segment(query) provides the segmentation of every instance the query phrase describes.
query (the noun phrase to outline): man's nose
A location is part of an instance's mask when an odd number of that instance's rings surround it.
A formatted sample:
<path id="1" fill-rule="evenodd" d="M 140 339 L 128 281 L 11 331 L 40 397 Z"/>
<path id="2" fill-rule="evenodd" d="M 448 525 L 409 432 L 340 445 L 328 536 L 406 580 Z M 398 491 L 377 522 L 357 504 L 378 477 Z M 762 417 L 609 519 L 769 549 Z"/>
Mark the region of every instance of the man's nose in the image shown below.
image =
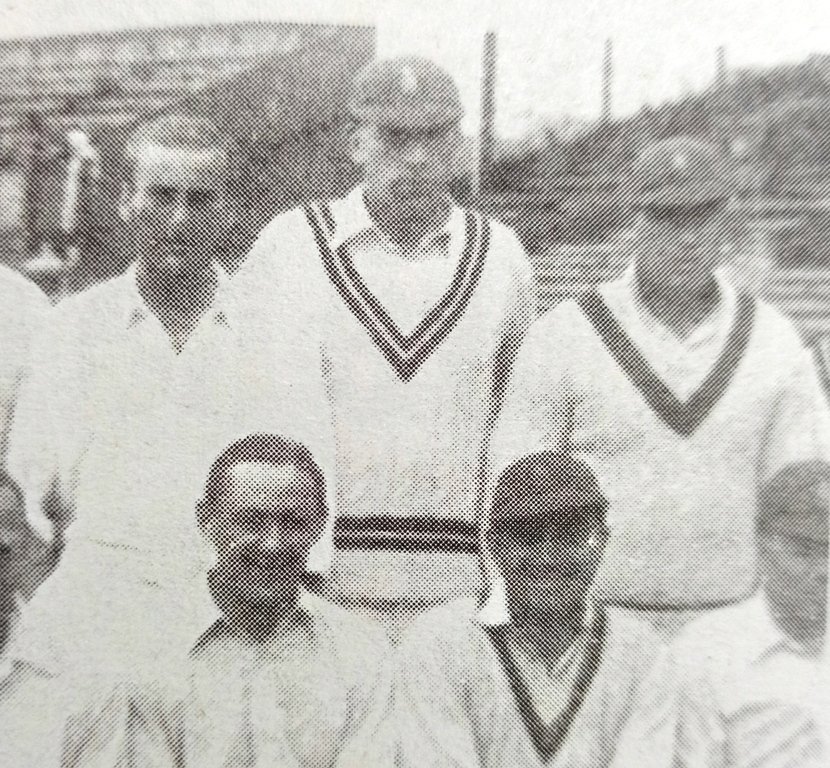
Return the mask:
<path id="1" fill-rule="evenodd" d="M 409 143 L 406 152 L 406 159 L 409 164 L 414 165 L 421 165 L 427 160 L 427 153 L 425 143 L 420 140 L 414 140 Z"/>
<path id="2" fill-rule="evenodd" d="M 536 558 L 539 565 L 559 565 L 570 556 L 562 545 L 560 538 L 555 534 L 548 532 L 541 537 L 536 548 Z"/>
<path id="3" fill-rule="evenodd" d="M 282 551 L 286 549 L 288 544 L 288 538 L 282 528 L 278 527 L 274 527 L 264 532 L 257 540 L 257 545 L 260 550 L 266 553 L 273 553 Z"/>
<path id="4" fill-rule="evenodd" d="M 174 204 L 168 220 L 168 227 L 170 234 L 175 233 L 185 228 L 189 220 L 189 209 L 185 199 L 182 197 L 176 200 Z"/>

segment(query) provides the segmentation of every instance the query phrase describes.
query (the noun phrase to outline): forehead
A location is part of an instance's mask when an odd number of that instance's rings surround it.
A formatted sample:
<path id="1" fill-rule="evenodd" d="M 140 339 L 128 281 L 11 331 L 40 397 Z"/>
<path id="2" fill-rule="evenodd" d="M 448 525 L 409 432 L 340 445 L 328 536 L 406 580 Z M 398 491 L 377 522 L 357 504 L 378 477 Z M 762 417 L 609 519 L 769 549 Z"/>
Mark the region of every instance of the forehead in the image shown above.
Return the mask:
<path id="1" fill-rule="evenodd" d="M 239 498 L 259 499 L 297 492 L 313 490 L 314 484 L 308 473 L 290 464 L 277 465 L 265 462 L 243 462 L 237 464 L 228 471 L 226 484 L 227 494 Z"/>
<path id="2" fill-rule="evenodd" d="M 225 177 L 227 157 L 220 148 L 193 148 L 181 146 L 168 146 L 151 142 L 143 142 L 136 149 L 134 163 L 134 176 L 135 184 L 140 187 L 159 185 L 182 187 L 215 187 L 221 185 Z"/>
<path id="3" fill-rule="evenodd" d="M 526 510 L 519 508 L 515 508 L 494 514 L 491 522 L 495 527 L 526 526 L 543 527 L 551 531 L 579 529 L 583 530 L 603 523 L 602 516 L 571 508 L 559 506 L 555 507 L 530 508 Z"/>

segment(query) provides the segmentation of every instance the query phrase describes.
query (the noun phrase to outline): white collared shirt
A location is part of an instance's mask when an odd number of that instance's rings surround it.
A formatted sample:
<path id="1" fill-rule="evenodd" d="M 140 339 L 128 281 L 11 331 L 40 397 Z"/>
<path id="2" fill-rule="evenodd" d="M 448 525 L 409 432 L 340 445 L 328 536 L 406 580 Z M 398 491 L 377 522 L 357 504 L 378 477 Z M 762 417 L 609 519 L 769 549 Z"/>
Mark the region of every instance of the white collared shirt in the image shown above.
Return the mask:
<path id="1" fill-rule="evenodd" d="M 161 658 L 157 679 L 100 688 L 89 697 L 71 703 L 85 729 L 68 734 L 70 747 L 80 753 L 79 766 L 110 766 L 123 763 L 159 766 L 185 765 L 189 768 L 215 768 L 232 765 L 254 765 L 265 768 L 323 765 L 344 768 L 393 765 L 390 647 L 383 629 L 305 591 L 298 600 L 297 609 L 289 613 L 266 641 L 257 641 L 230 625 L 221 615 L 197 638 L 186 661 L 174 657 L 175 670 Z"/>
<path id="2" fill-rule="evenodd" d="M 132 270 L 63 302 L 56 311 L 53 331 L 40 339 L 35 375 L 24 389 L 10 447 L 10 471 L 26 491 L 29 520 L 49 531 L 38 502 L 56 476 L 73 511 L 60 564 L 26 607 L 15 652 L 33 663 L 64 668 L 81 654 L 94 654 L 114 669 L 142 658 L 150 663 L 157 650 L 193 634 L 212 607 L 203 576 L 214 555 L 198 531 L 195 509 L 212 462 L 231 442 L 252 433 L 275 433 L 307 445 L 326 475 L 333 464 L 333 439 L 318 353 L 308 349 L 301 334 L 278 327 L 269 332 L 258 325 L 258 318 L 234 303 L 227 278 L 222 272 L 214 299 L 178 354 L 159 320 L 143 303 Z M 324 537 L 315 554 L 325 562 L 330 542 Z M 147 626 L 137 634 L 133 628 L 143 620 Z"/>
<path id="3" fill-rule="evenodd" d="M 176 353 L 165 329 L 139 295 L 134 266 L 123 275 L 66 300 L 54 312 L 52 328 L 38 339 L 33 377 L 21 394 L 19 412 L 10 442 L 9 468 L 27 494 L 27 515 L 37 531 L 49 530 L 38 503 L 56 475 L 67 502 L 78 508 L 110 506 L 125 494 L 110 488 L 125 481 L 123 473 L 141 473 L 149 458 L 170 449 L 173 457 L 186 457 L 189 452 L 170 443 L 186 439 L 192 447 L 202 443 L 225 409 L 239 343 L 231 328 L 233 312 L 227 299 L 227 277 L 222 273 L 212 305 L 197 324 L 181 353 Z M 87 525 L 96 528 L 95 536 L 114 543 L 124 543 L 118 532 L 104 533 L 85 511 L 70 536 L 81 535 Z M 129 482 L 134 491 L 146 492 L 146 486 Z M 114 526 L 118 516 L 104 510 Z M 198 486 L 189 490 L 198 495 Z M 158 476 L 152 486 L 160 486 Z"/>
<path id="4" fill-rule="evenodd" d="M 721 306 L 685 340 L 678 339 L 640 308 L 629 271 L 623 279 L 599 288 L 606 305 L 646 364 L 635 366 L 639 372 L 650 370 L 663 385 L 663 400 L 675 403 L 661 411 L 648 401 L 643 389 L 616 359 L 582 308 L 574 301 L 564 301 L 531 326 L 517 358 L 507 396 L 490 444 L 494 474 L 523 456 L 544 449 L 567 451 L 589 464 L 609 502 L 610 540 L 597 583 L 603 597 L 650 607 L 698 607 L 741 599 L 754 590 L 756 574 L 754 529 L 757 487 L 789 462 L 830 457 L 830 410 L 818 379 L 814 360 L 789 321 L 764 301 L 755 302 L 754 321 L 742 351 L 724 364 L 716 383 L 721 388 L 708 404 L 691 407 L 689 399 L 722 357 L 738 314 L 733 288 L 719 275 Z M 690 432 L 671 424 L 679 412 L 682 422 L 694 416 Z"/>
<path id="5" fill-rule="evenodd" d="M 671 645 L 643 685 L 630 722 L 620 744 L 614 765 L 620 768 L 636 765 L 646 768 L 670 768 L 676 764 L 691 768 L 782 768 L 786 766 L 817 768 L 827 765 L 828 748 L 821 730 L 829 696 L 822 686 L 822 658 L 807 654 L 778 628 L 771 617 L 763 589 L 745 602 L 712 612 L 690 623 Z"/>

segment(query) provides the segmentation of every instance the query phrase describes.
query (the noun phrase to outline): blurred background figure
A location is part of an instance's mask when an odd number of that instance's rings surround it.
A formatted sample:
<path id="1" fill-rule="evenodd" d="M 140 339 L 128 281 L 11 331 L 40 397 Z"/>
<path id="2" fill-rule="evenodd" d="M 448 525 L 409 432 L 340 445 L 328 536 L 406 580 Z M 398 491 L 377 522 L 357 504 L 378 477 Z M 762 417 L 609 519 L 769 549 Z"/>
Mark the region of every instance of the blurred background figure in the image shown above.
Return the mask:
<path id="1" fill-rule="evenodd" d="M 79 245 L 81 238 L 80 228 L 88 214 L 90 202 L 94 195 L 94 186 L 100 178 L 100 159 L 98 151 L 90 142 L 89 138 L 84 131 L 75 129 L 67 132 L 66 137 L 69 153 L 66 170 L 66 181 L 60 215 L 60 232 L 62 241 L 58 248 L 59 255 L 70 265 L 76 264 L 80 256 Z"/>
<path id="2" fill-rule="evenodd" d="M 828 522 L 830 518 L 830 463 L 812 462 L 786 466 L 765 485 L 760 495 L 757 534 L 761 572 L 761 588 L 745 602 L 715 611 L 688 624 L 646 682 L 614 765 L 623 768 L 633 765 L 658 768 L 760 768 L 784 766 L 819 768 L 828 764 L 830 745 L 826 741 L 826 629 L 828 562 Z"/>
<path id="3" fill-rule="evenodd" d="M 32 134 L 26 171 L 26 209 L 25 220 L 27 235 L 28 257 L 22 266 L 24 271 L 43 287 L 55 302 L 67 293 L 69 275 L 78 263 L 86 238 L 85 231 L 92 217 L 99 214 L 94 210 L 101 171 L 99 153 L 83 130 L 71 129 L 54 142 L 38 116 L 33 115 L 28 126 Z"/>

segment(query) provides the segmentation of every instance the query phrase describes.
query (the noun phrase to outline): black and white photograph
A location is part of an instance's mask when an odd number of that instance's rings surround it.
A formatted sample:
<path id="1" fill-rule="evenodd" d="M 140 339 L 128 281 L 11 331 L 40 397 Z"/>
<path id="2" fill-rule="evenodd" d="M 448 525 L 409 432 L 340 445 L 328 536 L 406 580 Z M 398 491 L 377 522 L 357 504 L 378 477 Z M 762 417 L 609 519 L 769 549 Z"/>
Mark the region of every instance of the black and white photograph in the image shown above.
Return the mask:
<path id="1" fill-rule="evenodd" d="M 0 0 L 0 768 L 828 768 L 830 764 L 830 659 L 825 642 L 830 514 L 830 4 L 816 0 L 583 0 L 443 0 L 234 0 Z"/>

